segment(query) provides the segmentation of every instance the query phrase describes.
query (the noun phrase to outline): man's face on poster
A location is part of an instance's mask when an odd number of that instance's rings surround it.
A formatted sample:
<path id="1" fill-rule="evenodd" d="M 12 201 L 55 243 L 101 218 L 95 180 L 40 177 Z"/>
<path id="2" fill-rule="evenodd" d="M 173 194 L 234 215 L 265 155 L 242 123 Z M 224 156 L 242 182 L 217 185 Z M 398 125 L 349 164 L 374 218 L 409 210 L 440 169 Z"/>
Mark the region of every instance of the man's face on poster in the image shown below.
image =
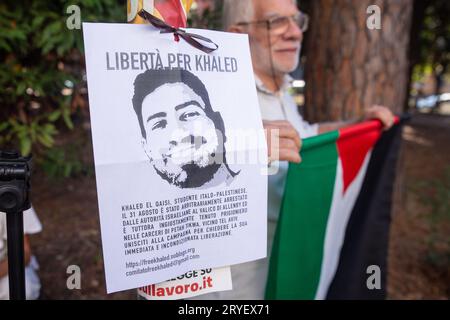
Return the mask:
<path id="1" fill-rule="evenodd" d="M 221 133 L 216 128 L 214 121 L 208 116 L 204 100 L 184 83 L 175 83 L 171 84 L 164 84 L 145 97 L 142 104 L 142 118 L 146 135 L 142 142 L 146 153 L 158 174 L 170 183 L 180 187 L 194 187 L 201 186 L 209 176 L 215 173 L 220 165 L 217 161 L 217 156 L 223 152 L 223 141 Z"/>

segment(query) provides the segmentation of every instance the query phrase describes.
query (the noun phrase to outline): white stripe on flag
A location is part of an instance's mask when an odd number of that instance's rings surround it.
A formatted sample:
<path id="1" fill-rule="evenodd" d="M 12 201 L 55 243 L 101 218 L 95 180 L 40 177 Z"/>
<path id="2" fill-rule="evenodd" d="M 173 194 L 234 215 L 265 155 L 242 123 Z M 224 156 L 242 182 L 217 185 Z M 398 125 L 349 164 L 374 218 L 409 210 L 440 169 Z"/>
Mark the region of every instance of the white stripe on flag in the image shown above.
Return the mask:
<path id="1" fill-rule="evenodd" d="M 344 194 L 343 174 L 342 161 L 338 159 L 335 184 L 333 194 L 333 198 L 328 219 L 324 244 L 324 250 L 321 269 L 319 285 L 316 294 L 316 300 L 322 300 L 326 298 L 328 290 L 336 272 L 338 266 L 341 249 L 344 243 L 346 227 L 355 203 L 363 183 L 372 152 L 368 152 L 359 172 Z"/>

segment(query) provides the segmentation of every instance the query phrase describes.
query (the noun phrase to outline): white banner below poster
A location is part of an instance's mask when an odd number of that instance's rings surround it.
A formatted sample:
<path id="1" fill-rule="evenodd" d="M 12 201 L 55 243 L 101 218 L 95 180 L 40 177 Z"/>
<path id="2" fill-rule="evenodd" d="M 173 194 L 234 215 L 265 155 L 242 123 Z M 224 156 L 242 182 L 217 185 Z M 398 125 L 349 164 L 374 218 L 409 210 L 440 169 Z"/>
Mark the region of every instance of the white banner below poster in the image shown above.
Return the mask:
<path id="1" fill-rule="evenodd" d="M 108 293 L 160 283 L 190 271 L 223 267 L 260 259 L 266 257 L 267 196 L 267 149 L 258 104 L 247 36 L 203 30 L 187 30 L 209 38 L 219 45 L 219 49 L 210 55 L 192 47 L 183 40 L 175 42 L 173 34 L 163 34 L 149 25 L 83 23 L 97 188 L 107 289 Z"/>
<path id="2" fill-rule="evenodd" d="M 222 267 L 224 268 L 209 269 L 205 269 L 197 271 L 192 271 L 178 277 L 165 282 L 144 287 L 138 289 L 138 295 L 145 300 L 173 300 L 190 298 L 213 292 L 232 290 L 231 272 L 230 267 Z"/>

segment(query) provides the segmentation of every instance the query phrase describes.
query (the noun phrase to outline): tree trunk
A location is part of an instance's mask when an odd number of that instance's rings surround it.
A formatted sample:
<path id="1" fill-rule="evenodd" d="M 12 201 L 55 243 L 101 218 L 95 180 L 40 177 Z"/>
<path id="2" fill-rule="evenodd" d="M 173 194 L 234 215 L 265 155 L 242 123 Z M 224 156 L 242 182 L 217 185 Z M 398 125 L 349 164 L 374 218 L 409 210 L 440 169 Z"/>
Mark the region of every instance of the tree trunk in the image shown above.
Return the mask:
<path id="1" fill-rule="evenodd" d="M 395 112 L 401 112 L 405 103 L 406 93 L 408 89 L 409 63 L 408 51 L 412 13 L 412 0 L 316 0 L 311 2 L 311 22 L 307 42 L 307 59 L 305 72 L 306 84 L 306 103 L 305 116 L 310 121 L 331 121 L 352 119 L 361 116 L 365 107 L 377 104 L 388 106 Z M 369 30 L 366 23 L 371 15 L 366 12 L 369 5 L 378 5 L 381 10 L 381 29 Z"/>

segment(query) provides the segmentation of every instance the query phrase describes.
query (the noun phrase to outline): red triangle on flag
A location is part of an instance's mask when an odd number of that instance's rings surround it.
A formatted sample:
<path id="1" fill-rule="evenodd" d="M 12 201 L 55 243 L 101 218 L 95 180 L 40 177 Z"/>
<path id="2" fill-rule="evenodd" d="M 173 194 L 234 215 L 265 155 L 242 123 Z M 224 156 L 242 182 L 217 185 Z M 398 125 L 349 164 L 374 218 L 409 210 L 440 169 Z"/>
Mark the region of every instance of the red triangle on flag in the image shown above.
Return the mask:
<path id="1" fill-rule="evenodd" d="M 368 153 L 374 146 L 381 135 L 382 126 L 380 121 L 375 120 L 366 122 L 346 128 L 340 130 L 337 142 L 338 153 L 343 167 L 343 172 L 344 194 L 358 174 L 365 159 Z"/>

